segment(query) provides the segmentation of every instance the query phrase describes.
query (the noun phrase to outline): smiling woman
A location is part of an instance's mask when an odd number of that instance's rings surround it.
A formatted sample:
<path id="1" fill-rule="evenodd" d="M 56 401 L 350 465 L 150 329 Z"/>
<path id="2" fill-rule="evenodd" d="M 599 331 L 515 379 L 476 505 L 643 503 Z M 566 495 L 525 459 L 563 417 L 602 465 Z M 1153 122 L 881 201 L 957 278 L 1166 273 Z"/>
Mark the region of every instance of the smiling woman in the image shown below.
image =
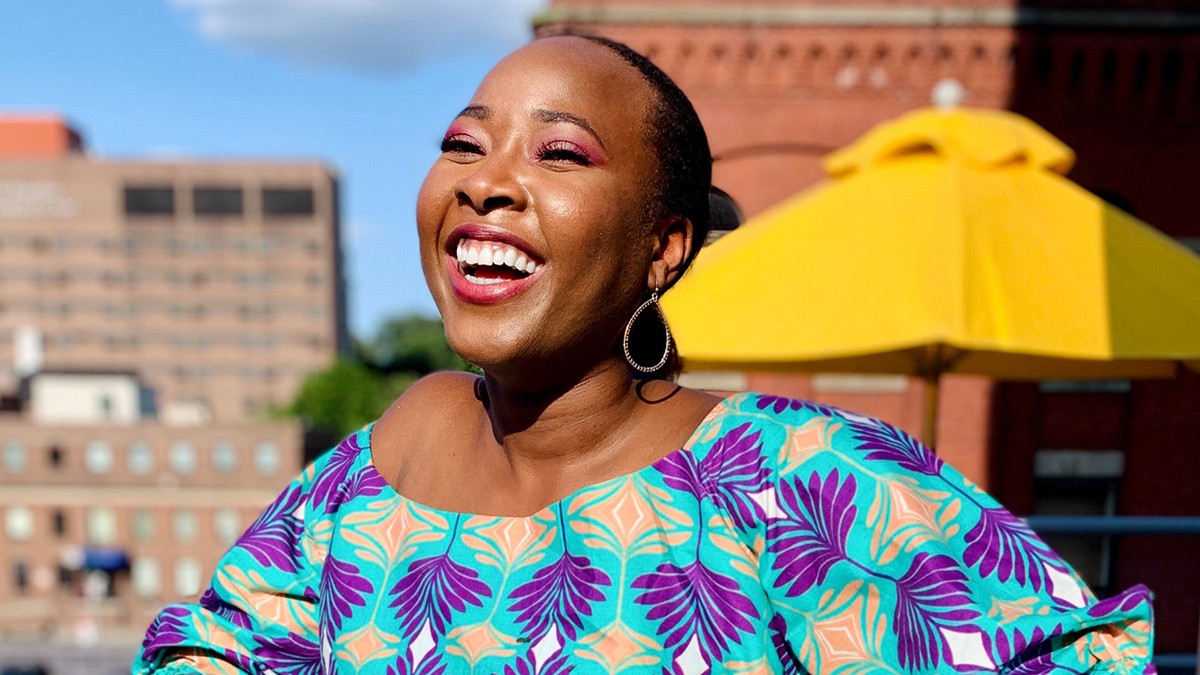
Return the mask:
<path id="1" fill-rule="evenodd" d="M 483 377 L 443 373 L 420 380 L 382 415 L 308 467 L 235 543 L 197 604 L 168 606 L 151 625 L 134 672 L 525 673 L 1143 672 L 1150 669 L 1150 597 L 1143 587 L 1098 602 L 1063 561 L 1015 518 L 910 437 L 878 421 L 808 402 L 748 393 L 723 399 L 674 385 L 670 337 L 656 303 L 694 259 L 707 228 L 711 159 L 702 127 L 689 102 L 659 69 L 621 44 L 577 36 L 539 39 L 499 62 L 446 132 L 439 157 L 421 188 L 417 212 L 423 269 L 455 352 L 483 368 Z"/>

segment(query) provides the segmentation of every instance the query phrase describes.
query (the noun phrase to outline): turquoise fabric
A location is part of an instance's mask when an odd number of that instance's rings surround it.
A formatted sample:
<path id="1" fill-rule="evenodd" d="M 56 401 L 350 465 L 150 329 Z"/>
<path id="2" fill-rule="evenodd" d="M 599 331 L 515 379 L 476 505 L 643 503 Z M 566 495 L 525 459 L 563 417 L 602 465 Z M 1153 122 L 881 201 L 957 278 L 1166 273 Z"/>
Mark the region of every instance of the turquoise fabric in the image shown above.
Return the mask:
<path id="1" fill-rule="evenodd" d="M 293 482 L 224 556 L 209 588 L 196 604 L 169 606 L 152 623 L 133 672 L 220 672 L 432 674 L 635 673 L 1151 673 L 1151 598 L 1142 586 L 1097 602 L 1068 566 L 1018 520 L 909 436 L 881 422 L 812 403 L 754 393 L 728 398 L 705 419 L 685 446 L 642 470 L 587 487 L 526 518 L 457 514 L 424 506 L 395 493 L 370 463 L 371 426 L 340 443 Z"/>

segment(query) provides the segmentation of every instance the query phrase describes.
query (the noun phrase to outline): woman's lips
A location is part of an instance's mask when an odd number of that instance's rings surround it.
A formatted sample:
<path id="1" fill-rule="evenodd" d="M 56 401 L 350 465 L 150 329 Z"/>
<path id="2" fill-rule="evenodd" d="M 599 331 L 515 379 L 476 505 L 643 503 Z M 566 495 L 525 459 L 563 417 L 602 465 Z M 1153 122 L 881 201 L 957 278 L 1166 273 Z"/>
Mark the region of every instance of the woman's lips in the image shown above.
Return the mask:
<path id="1" fill-rule="evenodd" d="M 447 247 L 454 247 L 447 254 L 447 264 L 453 292 L 463 301 L 480 304 L 489 304 L 504 301 L 526 290 L 538 275 L 544 265 L 521 239 L 502 230 L 480 225 L 465 225 L 455 229 L 447 241 Z"/>

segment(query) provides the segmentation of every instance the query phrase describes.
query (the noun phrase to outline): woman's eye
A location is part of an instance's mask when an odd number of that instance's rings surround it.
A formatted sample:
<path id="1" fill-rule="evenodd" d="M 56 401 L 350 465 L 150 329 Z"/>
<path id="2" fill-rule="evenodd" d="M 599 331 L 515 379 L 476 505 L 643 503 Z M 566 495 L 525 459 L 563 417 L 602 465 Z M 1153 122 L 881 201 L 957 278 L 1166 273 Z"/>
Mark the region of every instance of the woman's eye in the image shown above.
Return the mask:
<path id="1" fill-rule="evenodd" d="M 445 137 L 441 144 L 441 152 L 448 154 L 482 154 L 482 149 L 478 143 L 469 137 L 462 135 L 453 135 Z"/>
<path id="2" fill-rule="evenodd" d="M 564 142 L 552 142 L 543 145 L 539 148 L 536 154 L 538 160 L 556 163 L 571 163 L 589 167 L 592 163 L 589 156 L 573 144 Z"/>

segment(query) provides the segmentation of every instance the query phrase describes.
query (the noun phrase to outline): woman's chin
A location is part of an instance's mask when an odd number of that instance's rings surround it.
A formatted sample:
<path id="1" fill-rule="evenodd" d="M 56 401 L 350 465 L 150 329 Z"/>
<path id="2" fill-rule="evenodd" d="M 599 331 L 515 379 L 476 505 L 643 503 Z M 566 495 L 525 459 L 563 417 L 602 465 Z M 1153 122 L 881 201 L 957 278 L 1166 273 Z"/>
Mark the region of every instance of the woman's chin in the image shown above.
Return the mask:
<path id="1" fill-rule="evenodd" d="M 496 326 L 494 322 L 488 322 L 484 325 L 461 326 L 458 322 L 446 322 L 446 336 L 451 349 L 466 361 L 477 366 L 490 373 L 503 371 L 526 360 L 522 355 L 528 350 L 527 341 L 518 337 L 524 332 L 515 326 Z M 475 324 L 482 324 L 485 322 L 471 322 Z"/>

